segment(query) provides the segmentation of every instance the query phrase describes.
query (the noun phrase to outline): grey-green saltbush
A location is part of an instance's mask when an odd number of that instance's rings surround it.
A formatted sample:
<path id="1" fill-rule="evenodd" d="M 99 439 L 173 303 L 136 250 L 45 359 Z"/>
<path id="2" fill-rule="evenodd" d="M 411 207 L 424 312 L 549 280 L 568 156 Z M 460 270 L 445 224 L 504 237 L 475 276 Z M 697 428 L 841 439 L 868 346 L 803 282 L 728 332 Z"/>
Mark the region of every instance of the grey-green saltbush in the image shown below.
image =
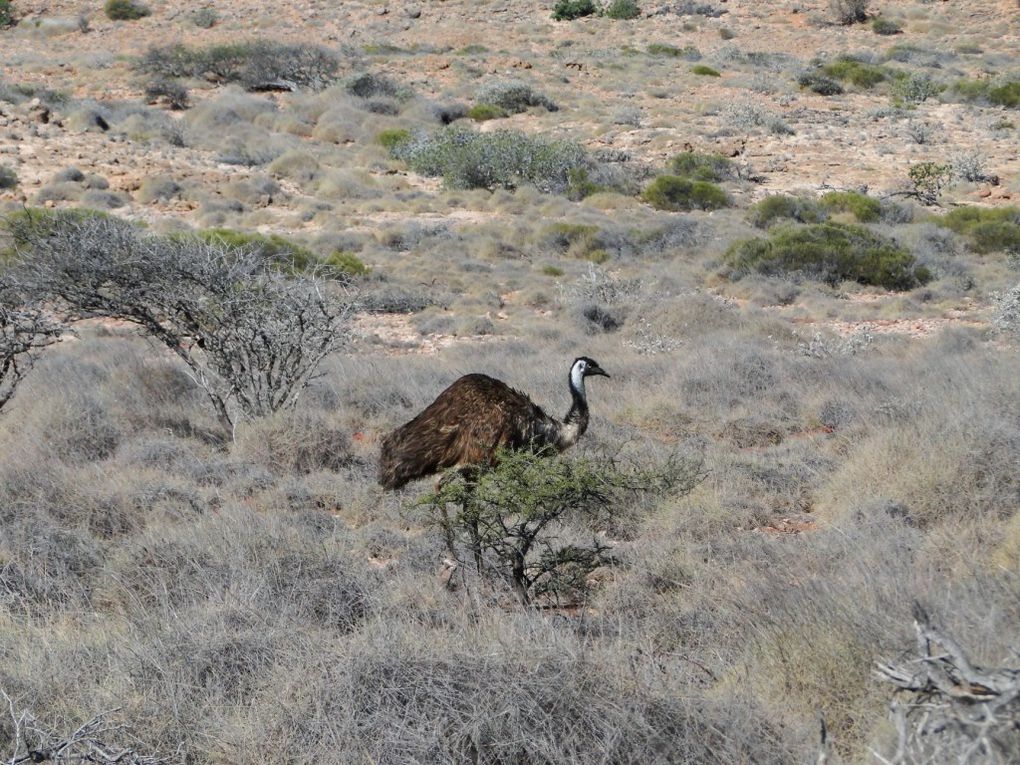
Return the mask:
<path id="1" fill-rule="evenodd" d="M 508 130 L 480 133 L 454 125 L 398 143 L 391 148 L 393 156 L 406 162 L 412 170 L 423 175 L 442 177 L 451 188 L 512 189 L 529 182 L 542 191 L 560 193 L 566 192 L 578 170 L 587 168 L 590 162 L 583 148 L 576 143 L 543 139 Z"/>

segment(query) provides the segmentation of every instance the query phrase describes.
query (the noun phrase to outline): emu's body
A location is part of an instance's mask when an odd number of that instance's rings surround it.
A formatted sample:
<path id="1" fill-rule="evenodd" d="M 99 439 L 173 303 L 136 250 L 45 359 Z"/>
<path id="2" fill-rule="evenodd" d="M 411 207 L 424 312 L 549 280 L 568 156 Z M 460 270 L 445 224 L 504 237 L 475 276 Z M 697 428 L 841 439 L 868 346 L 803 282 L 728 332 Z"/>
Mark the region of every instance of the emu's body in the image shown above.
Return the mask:
<path id="1" fill-rule="evenodd" d="M 573 405 L 562 422 L 550 417 L 524 394 L 487 375 L 471 374 L 461 377 L 445 390 L 420 414 L 385 437 L 382 443 L 379 466 L 379 483 L 386 489 L 398 488 L 413 480 L 451 468 L 490 463 L 499 449 L 551 449 L 562 451 L 576 443 L 588 426 L 589 414 L 583 377 L 593 374 L 608 376 L 593 360 L 581 357 L 571 366 L 570 385 Z"/>

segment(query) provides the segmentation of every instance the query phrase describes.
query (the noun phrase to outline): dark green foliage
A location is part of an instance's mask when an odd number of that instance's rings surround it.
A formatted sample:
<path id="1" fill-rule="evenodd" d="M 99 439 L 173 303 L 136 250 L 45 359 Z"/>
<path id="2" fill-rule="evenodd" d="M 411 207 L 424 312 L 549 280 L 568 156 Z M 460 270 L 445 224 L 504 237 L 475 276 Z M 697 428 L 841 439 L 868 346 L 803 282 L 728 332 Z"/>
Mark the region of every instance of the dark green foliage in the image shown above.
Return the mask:
<path id="1" fill-rule="evenodd" d="M 207 7 L 198 9 L 191 14 L 191 19 L 195 26 L 204 29 L 208 29 L 214 26 L 217 22 L 219 18 L 215 9 L 211 7 Z"/>
<path id="2" fill-rule="evenodd" d="M 510 114 L 522 113 L 531 107 L 540 106 L 550 111 L 557 111 L 558 107 L 552 101 L 542 94 L 536 91 L 529 85 L 519 82 L 497 82 L 480 89 L 475 101 L 480 105 L 490 105 Z"/>
<path id="3" fill-rule="evenodd" d="M 17 188 L 18 182 L 18 177 L 16 171 L 12 168 L 4 165 L 0 165 L 0 190 Z"/>
<path id="4" fill-rule="evenodd" d="M 868 89 L 887 79 L 890 73 L 885 67 L 866 63 L 847 56 L 840 56 L 837 60 L 822 67 L 822 72 L 829 77 L 848 82 L 859 88 Z"/>
<path id="5" fill-rule="evenodd" d="M 944 215 L 934 218 L 934 222 L 968 238 L 971 247 L 975 252 L 984 253 L 997 252 L 1020 253 L 1020 207 L 986 208 L 968 206 L 955 208 Z"/>
<path id="6" fill-rule="evenodd" d="M 833 191 L 825 194 L 821 199 L 822 205 L 831 212 L 840 213 L 852 213 L 858 222 L 875 222 L 881 217 L 881 205 L 879 200 L 858 192 L 841 192 Z"/>
<path id="7" fill-rule="evenodd" d="M 186 86 L 178 81 L 158 77 L 147 84 L 145 91 L 146 98 L 150 100 L 164 99 L 171 109 L 177 110 L 187 108 L 189 101 L 189 95 Z"/>
<path id="8" fill-rule="evenodd" d="M 0 29 L 7 27 L 12 26 L 14 22 L 14 18 L 10 0 L 0 0 Z"/>
<path id="9" fill-rule="evenodd" d="M 798 79 L 799 85 L 803 88 L 807 88 L 820 95 L 827 96 L 838 95 L 843 93 L 844 89 L 837 81 L 816 72 L 808 72 L 801 75 Z"/>
<path id="10" fill-rule="evenodd" d="M 994 87 L 989 90 L 988 95 L 989 101 L 993 104 L 1003 106 L 1009 108 L 1020 108 L 1020 80 L 1013 80 L 1000 86 Z"/>
<path id="11" fill-rule="evenodd" d="M 701 57 L 700 51 L 692 45 L 688 45 L 682 48 L 667 44 L 661 43 L 652 43 L 647 46 L 647 51 L 650 55 L 677 58 L 682 58 L 689 61 L 698 61 Z"/>
<path id="12" fill-rule="evenodd" d="M 710 182 L 693 180 L 675 175 L 665 175 L 658 177 L 647 186 L 643 193 L 643 200 L 658 209 L 672 211 L 713 210 L 728 206 L 729 200 L 724 190 Z"/>
<path id="13" fill-rule="evenodd" d="M 141 71 L 169 78 L 196 77 L 210 77 L 219 82 L 235 82 L 249 90 L 323 88 L 335 81 L 340 62 L 334 53 L 319 46 L 286 44 L 263 40 L 214 45 L 206 48 L 191 48 L 182 44 L 150 48 L 136 65 Z"/>
<path id="14" fill-rule="evenodd" d="M 750 223 L 759 228 L 769 228 L 774 222 L 782 220 L 791 220 L 803 223 L 818 223 L 826 219 L 826 214 L 816 200 L 799 197 L 781 195 L 767 196 L 751 208 L 749 216 Z"/>
<path id="15" fill-rule="evenodd" d="M 696 75 L 704 76 L 719 77 L 721 76 L 719 72 L 713 68 L 706 65 L 699 64 L 691 68 L 691 72 Z"/>
<path id="16" fill-rule="evenodd" d="M 427 176 L 440 176 L 452 188 L 514 189 L 523 183 L 530 183 L 543 191 L 562 193 L 570 188 L 571 172 L 588 166 L 589 161 L 582 147 L 569 141 L 552 141 L 507 130 L 480 133 L 456 126 L 451 126 L 398 144 L 391 150 L 394 156 L 405 161 L 414 171 Z"/>
<path id="17" fill-rule="evenodd" d="M 649 468 L 624 470 L 609 460 L 569 459 L 524 451 L 499 453 L 495 466 L 468 477 L 458 471 L 444 480 L 435 494 L 425 496 L 419 503 L 429 508 L 434 522 L 439 526 L 453 555 L 464 562 L 471 558 L 482 576 L 507 582 L 525 606 L 542 596 L 573 598 L 587 591 L 587 577 L 595 568 L 612 563 L 611 547 L 593 534 L 610 523 L 611 516 L 624 510 L 626 496 L 638 493 L 687 493 L 702 479 L 701 461 L 676 459 Z M 569 543 L 567 537 L 592 539 L 588 544 Z"/>
<path id="18" fill-rule="evenodd" d="M 107 17 L 112 20 L 135 20 L 151 15 L 150 9 L 143 5 L 132 0 L 106 0 L 104 7 L 104 11 Z"/>
<path id="19" fill-rule="evenodd" d="M 640 16 L 641 11 L 639 6 L 635 0 L 613 0 L 603 8 L 603 13 L 606 17 L 617 20 L 631 20 Z"/>
<path id="20" fill-rule="evenodd" d="M 468 109 L 467 117 L 477 122 L 481 122 L 496 119 L 504 118 L 509 115 L 505 110 L 491 104 L 478 104 Z"/>
<path id="21" fill-rule="evenodd" d="M 877 34 L 885 36 L 894 35 L 902 33 L 902 27 L 899 23 L 879 17 L 872 20 L 872 31 Z"/>
<path id="22" fill-rule="evenodd" d="M 704 154 L 693 152 L 682 152 L 672 158 L 669 162 L 669 169 L 672 174 L 700 181 L 719 182 L 733 178 L 736 174 L 733 164 L 728 158 L 718 154 Z"/>
<path id="23" fill-rule="evenodd" d="M 568 181 L 566 194 L 571 200 L 578 201 L 606 189 L 606 187 L 599 184 L 592 180 L 588 168 L 584 166 L 568 169 Z"/>
<path id="24" fill-rule="evenodd" d="M 386 129 L 378 133 L 376 137 L 376 142 L 390 151 L 396 146 L 410 139 L 411 135 L 410 131 L 403 129 Z"/>
<path id="25" fill-rule="evenodd" d="M 915 258 L 891 240 L 874 233 L 860 225 L 826 222 L 818 224 L 778 226 L 770 230 L 768 237 L 741 241 L 731 246 L 726 255 L 726 261 L 736 275 L 754 272 L 770 275 L 784 276 L 799 272 L 834 286 L 845 280 L 897 290 L 910 289 L 927 280 L 929 275 L 915 264 Z"/>
<path id="26" fill-rule="evenodd" d="M 568 20 L 572 20 L 586 16 L 592 15 L 597 12 L 597 8 L 592 0 L 557 0 L 553 10 L 552 18 L 557 21 Z"/>

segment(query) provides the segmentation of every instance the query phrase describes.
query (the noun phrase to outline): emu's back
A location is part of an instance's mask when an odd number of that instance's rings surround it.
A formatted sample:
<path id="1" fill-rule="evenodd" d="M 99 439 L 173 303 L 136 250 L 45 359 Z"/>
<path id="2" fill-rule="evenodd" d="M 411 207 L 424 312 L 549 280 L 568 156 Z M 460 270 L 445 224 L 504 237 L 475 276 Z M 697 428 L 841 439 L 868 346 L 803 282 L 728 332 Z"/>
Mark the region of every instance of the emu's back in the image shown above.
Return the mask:
<path id="1" fill-rule="evenodd" d="M 439 395 L 429 406 L 413 419 L 390 433 L 383 439 L 379 464 L 378 481 L 385 489 L 396 489 L 411 481 L 455 466 L 488 463 L 499 448 L 519 449 L 543 438 L 553 421 L 526 396 L 494 378 L 481 374 L 469 374 L 458 379 Z"/>

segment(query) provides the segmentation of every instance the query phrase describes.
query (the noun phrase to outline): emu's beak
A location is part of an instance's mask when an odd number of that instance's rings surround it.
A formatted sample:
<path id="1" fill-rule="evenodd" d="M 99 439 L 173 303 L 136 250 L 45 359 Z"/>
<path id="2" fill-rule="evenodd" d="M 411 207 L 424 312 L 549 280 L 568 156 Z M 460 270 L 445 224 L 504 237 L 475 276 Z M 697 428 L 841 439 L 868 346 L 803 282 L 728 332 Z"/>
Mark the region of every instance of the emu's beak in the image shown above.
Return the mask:
<path id="1" fill-rule="evenodd" d="M 604 376 L 610 379 L 610 375 L 606 372 L 600 367 L 596 366 L 589 366 L 587 369 L 587 375 L 591 375 Z"/>

